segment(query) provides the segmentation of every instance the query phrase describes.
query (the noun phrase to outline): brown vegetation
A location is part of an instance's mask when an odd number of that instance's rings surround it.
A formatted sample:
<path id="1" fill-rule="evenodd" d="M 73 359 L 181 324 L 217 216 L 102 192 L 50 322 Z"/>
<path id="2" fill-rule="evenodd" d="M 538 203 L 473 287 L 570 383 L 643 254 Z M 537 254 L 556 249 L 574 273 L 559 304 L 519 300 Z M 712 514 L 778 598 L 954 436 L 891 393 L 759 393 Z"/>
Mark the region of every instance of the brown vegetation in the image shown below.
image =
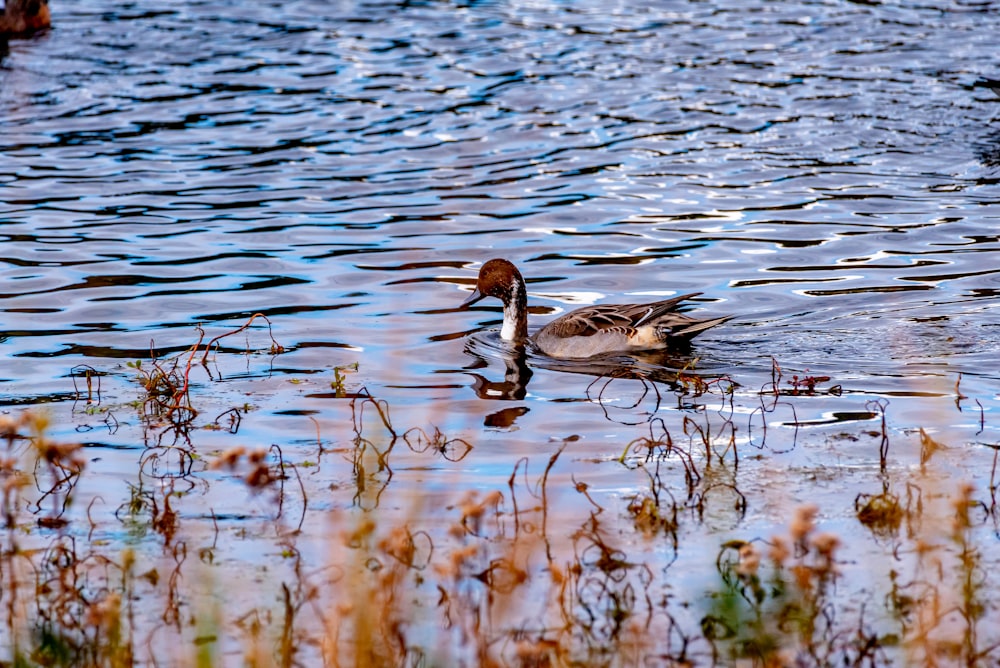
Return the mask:
<path id="1" fill-rule="evenodd" d="M 12 665 L 162 665 L 496 666 L 643 665 L 867 666 L 909 663 L 979 665 L 1000 660 L 1000 646 L 981 526 L 998 511 L 966 483 L 945 489 L 932 468 L 947 439 L 921 431 L 908 440 L 919 449 L 918 468 L 892 468 L 885 404 L 867 409 L 880 429 L 851 438 L 868 445 L 879 489 L 839 508 L 789 502 L 774 534 L 743 535 L 747 512 L 760 508 L 766 489 L 748 483 L 743 471 L 761 452 L 776 410 L 814 395 L 825 378 L 784 380 L 776 362 L 772 382 L 754 395 L 754 407 L 736 407 L 731 380 L 701 378 L 690 368 L 655 393 L 675 393 L 679 403 L 700 399 L 700 411 L 652 412 L 642 435 L 623 445 L 620 457 L 599 464 L 625 472 L 635 483 L 627 493 L 600 491 L 568 459 L 581 453 L 582 442 L 571 437 L 549 443 L 538 455 L 511 460 L 508 482 L 493 489 L 458 486 L 425 495 L 393 489 L 398 459 L 459 471 L 476 452 L 475 438 L 449 436 L 433 425 L 397 428 L 388 404 L 360 388 L 348 390 L 339 374 L 336 398 L 350 417 L 332 447 L 318 434 L 314 462 L 288 457 L 289 446 L 238 445 L 209 454 L 198 453 L 197 442 L 197 417 L 190 373 L 218 337 L 203 348 L 199 342 L 174 360 L 134 365 L 144 396 L 137 404 L 146 429 L 158 433 L 141 453 L 129 497 L 114 513 L 118 531 L 155 538 L 160 556 L 150 563 L 123 540 L 97 539 L 110 522 L 70 511 L 87 468 L 79 445 L 53 441 L 45 414 L 34 409 L 0 419 L 2 505 L 6 525 L 0 563 L 0 607 Z M 241 538 L 208 508 L 214 531 L 207 542 L 186 525 L 199 522 L 189 496 L 201 486 L 241 486 L 255 507 L 242 531 L 258 531 L 274 549 L 245 559 L 264 578 L 223 568 Z M 336 464 L 342 472 L 317 506 L 302 471 Z M 895 560 L 889 569 L 857 568 L 865 534 Z M 705 531 L 722 517 L 734 528 L 706 539 Z M 319 525 L 327 539 L 321 552 L 308 543 Z M 645 397 L 652 380 L 617 378 L 615 383 L 638 382 Z M 795 440 L 768 446 L 773 454 L 795 448 Z M 90 371 L 83 394 L 94 397 Z M 855 523 L 846 533 L 826 525 Z"/>

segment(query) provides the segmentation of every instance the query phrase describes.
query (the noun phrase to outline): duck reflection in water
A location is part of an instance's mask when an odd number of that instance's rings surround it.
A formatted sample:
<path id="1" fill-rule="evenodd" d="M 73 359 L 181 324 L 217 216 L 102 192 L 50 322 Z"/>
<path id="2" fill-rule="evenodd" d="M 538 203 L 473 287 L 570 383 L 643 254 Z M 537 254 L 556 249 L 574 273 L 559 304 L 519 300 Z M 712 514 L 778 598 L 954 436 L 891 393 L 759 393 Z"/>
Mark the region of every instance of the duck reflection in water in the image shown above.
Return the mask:
<path id="1" fill-rule="evenodd" d="M 527 384 L 533 373 L 527 365 L 526 356 L 523 349 L 510 355 L 502 357 L 506 368 L 503 381 L 492 381 L 479 374 L 471 373 L 475 380 L 473 387 L 479 397 L 483 399 L 520 400 L 526 396 Z M 487 360 L 477 354 L 467 345 L 466 352 L 477 358 L 479 362 L 467 368 L 474 369 L 484 368 L 488 366 Z"/>
<path id="2" fill-rule="evenodd" d="M 643 402 L 651 417 L 661 406 L 668 395 L 676 396 L 678 408 L 696 407 L 698 397 L 710 392 L 714 385 L 731 387 L 735 385 L 724 371 L 701 367 L 695 370 L 698 359 L 690 351 L 664 350 L 638 351 L 627 354 L 609 354 L 583 360 L 572 359 L 560 360 L 539 353 L 529 346 L 506 344 L 492 332 L 473 335 L 465 345 L 465 353 L 475 360 L 464 371 L 473 378 L 472 388 L 480 399 L 507 401 L 522 401 L 527 395 L 527 389 L 533 373 L 529 365 L 550 370 L 593 377 L 586 389 L 586 399 L 600 405 L 608 419 L 618 421 L 610 411 L 624 411 L 631 414 Z M 486 427 L 507 429 L 530 410 L 526 405 L 508 406 L 486 416 L 483 422 Z M 491 380 L 488 376 L 499 358 L 504 364 L 503 380 Z M 638 383 L 633 390 L 617 386 L 609 392 L 609 388 L 618 381 Z M 623 396 L 636 397 L 634 405 L 620 403 Z M 580 400 L 580 386 L 574 384 L 574 400 Z"/>
<path id="3" fill-rule="evenodd" d="M 526 395 L 527 384 L 533 373 L 528 366 L 523 346 L 513 351 L 500 351 L 499 356 L 505 364 L 504 380 L 494 381 L 479 373 L 468 372 L 473 379 L 472 387 L 479 398 L 490 400 L 517 401 L 524 399 Z M 484 426 L 495 428 L 510 428 L 518 418 L 528 412 L 529 408 L 525 406 L 507 407 L 485 417 Z M 467 343 L 464 351 L 477 361 L 465 368 L 472 370 L 485 369 L 489 367 L 489 361 L 485 356 L 475 351 L 472 344 Z"/>
<path id="4" fill-rule="evenodd" d="M 26 36 L 49 27 L 51 19 L 47 0 L 6 0 L 3 12 L 0 16 L 0 37 L 21 36 Z"/>

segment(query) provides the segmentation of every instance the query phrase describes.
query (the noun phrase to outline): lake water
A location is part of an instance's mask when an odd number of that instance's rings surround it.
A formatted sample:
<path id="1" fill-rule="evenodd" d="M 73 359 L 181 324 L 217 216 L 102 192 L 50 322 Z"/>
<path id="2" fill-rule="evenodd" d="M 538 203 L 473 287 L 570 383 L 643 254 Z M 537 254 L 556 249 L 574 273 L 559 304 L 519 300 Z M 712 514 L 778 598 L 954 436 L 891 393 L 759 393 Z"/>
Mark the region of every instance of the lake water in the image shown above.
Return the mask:
<path id="1" fill-rule="evenodd" d="M 683 658 L 705 663 L 713 656 L 699 626 L 721 581 L 716 562 L 727 540 L 770 541 L 805 503 L 818 504 L 817 527 L 840 536 L 839 622 L 883 634 L 880 662 L 923 656 L 918 612 L 887 609 L 890 572 L 925 572 L 918 544 L 937 543 L 947 573 L 958 556 L 947 517 L 963 482 L 974 485 L 972 536 L 983 592 L 995 586 L 997 513 L 991 473 L 1000 438 L 1000 97 L 974 82 L 999 75 L 1000 5 L 990 2 L 607 2 L 91 2 L 53 2 L 53 30 L 0 45 L 0 227 L 3 412 L 15 418 L 27 407 L 47 410 L 53 439 L 83 443 L 86 468 L 54 523 L 34 525 L 68 489 L 24 491 L 20 539 L 42 551 L 71 538 L 79 554 L 121 562 L 123 549 L 134 550 L 139 574 L 134 624 L 136 661 L 164 652 L 180 661 L 204 646 L 235 663 L 247 649 L 246 615 L 295 609 L 301 657 L 331 656 L 308 638 L 330 637 L 323 615 L 344 592 L 318 586 L 325 609 L 289 583 L 327 582 L 320 574 L 364 562 L 342 532 L 372 516 L 385 532 L 402 523 L 435 538 L 435 560 L 458 549 L 448 533 L 471 493 L 504 495 L 482 546 L 517 544 L 518 497 L 547 511 L 549 567 L 596 550 L 594 511 L 632 563 L 648 564 L 652 580 L 627 570 L 633 589 L 653 592 L 649 618 L 671 619 L 673 644 L 645 646 L 637 657 L 680 657 L 675 632 L 690 640 Z M 482 263 L 495 256 L 515 261 L 527 279 L 533 327 L 573 307 L 700 292 L 696 313 L 737 318 L 700 336 L 689 354 L 568 365 L 533 353 L 521 360 L 497 338 L 501 311 L 496 300 L 458 311 Z M 235 331 L 257 312 L 266 315 L 283 352 L 275 355 L 263 320 L 225 340 L 188 373 L 194 417 L 182 425 L 151 412 L 136 376 L 170 364 L 197 342 Z M 628 504 L 650 488 L 650 462 L 629 443 L 669 433 L 689 459 L 663 455 L 663 483 L 681 511 L 673 542 L 638 531 Z M 439 631 L 440 597 L 429 577 L 413 587 L 416 610 L 406 662 L 477 662 L 456 630 Z M 273 447 L 268 462 L 288 462 L 298 473 L 255 493 L 235 470 L 211 468 L 222 451 Z M 493 628 L 496 655 L 514 661 L 501 639 L 553 640 L 552 621 L 531 608 L 547 598 L 537 586 Z M 856 499 L 896 494 L 913 521 L 887 535 L 860 521 Z M 984 599 L 978 649 L 995 662 L 999 609 Z M 365 395 L 386 403 L 396 441 Z M 87 602 L 114 587 L 91 574 Z M 214 636 L 198 629 L 210 609 L 221 627 Z M 941 634 L 954 632 L 955 618 L 940 615 Z M 96 374 L 88 403 L 82 368 Z M 622 366 L 646 380 L 612 377 Z M 549 465 L 545 496 L 532 497 Z M 587 641 L 559 639 L 578 654 Z M 685 483 L 683 460 L 700 475 Z M 944 575 L 934 589 L 955 591 Z M 8 646 L 18 634 L 7 616 Z"/>

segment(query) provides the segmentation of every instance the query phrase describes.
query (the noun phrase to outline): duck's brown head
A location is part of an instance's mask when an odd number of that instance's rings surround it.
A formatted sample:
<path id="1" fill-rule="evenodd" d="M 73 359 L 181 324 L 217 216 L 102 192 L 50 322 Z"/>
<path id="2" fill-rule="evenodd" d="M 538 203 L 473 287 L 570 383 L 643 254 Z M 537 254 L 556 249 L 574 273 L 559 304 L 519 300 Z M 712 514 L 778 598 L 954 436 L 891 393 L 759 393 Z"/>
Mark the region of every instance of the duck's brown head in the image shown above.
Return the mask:
<path id="1" fill-rule="evenodd" d="M 27 34 L 48 28 L 51 24 L 51 16 L 47 0 L 6 0 L 4 11 L 0 18 L 0 32 L 7 32 L 13 34 Z"/>
<path id="2" fill-rule="evenodd" d="M 25 20 L 30 31 L 42 30 L 51 26 L 51 18 L 49 6 L 47 0 L 27 0 L 26 4 Z"/>
<path id="3" fill-rule="evenodd" d="M 523 299 L 524 291 L 524 283 L 520 273 L 512 263 L 504 259 L 491 259 L 481 267 L 478 277 L 476 289 L 472 293 L 463 303 L 462 308 L 477 302 L 486 297 L 495 297 L 499 299 L 506 305 L 518 295 Z"/>

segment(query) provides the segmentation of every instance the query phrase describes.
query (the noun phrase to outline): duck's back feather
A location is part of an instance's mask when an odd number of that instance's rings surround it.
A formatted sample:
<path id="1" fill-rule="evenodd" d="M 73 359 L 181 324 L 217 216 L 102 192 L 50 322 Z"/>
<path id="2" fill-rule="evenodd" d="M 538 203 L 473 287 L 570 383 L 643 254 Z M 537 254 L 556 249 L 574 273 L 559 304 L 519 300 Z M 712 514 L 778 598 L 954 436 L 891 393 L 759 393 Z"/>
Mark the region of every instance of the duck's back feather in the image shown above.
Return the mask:
<path id="1" fill-rule="evenodd" d="M 687 341 L 698 333 L 730 319 L 729 316 L 704 320 L 695 319 L 680 312 L 681 303 L 702 293 L 692 293 L 657 302 L 644 304 L 598 305 L 582 308 L 566 314 L 546 325 L 533 336 L 536 345 L 547 354 L 560 357 L 587 357 L 606 352 L 664 348 Z"/>

